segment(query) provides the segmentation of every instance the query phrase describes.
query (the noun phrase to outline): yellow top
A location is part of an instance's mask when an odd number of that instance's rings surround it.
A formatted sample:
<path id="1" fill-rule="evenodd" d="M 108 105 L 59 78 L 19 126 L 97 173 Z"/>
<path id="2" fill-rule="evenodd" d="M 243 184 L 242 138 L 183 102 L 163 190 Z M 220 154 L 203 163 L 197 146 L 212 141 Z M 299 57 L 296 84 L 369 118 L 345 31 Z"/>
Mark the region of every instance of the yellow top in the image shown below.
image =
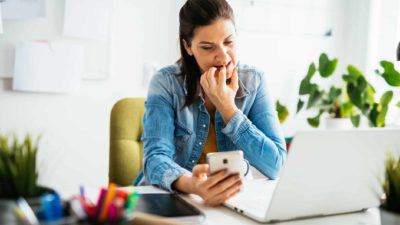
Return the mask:
<path id="1" fill-rule="evenodd" d="M 217 150 L 217 144 L 214 125 L 211 121 L 209 124 L 209 131 L 203 151 L 198 162 L 198 164 L 205 164 L 206 162 L 206 157 L 207 153 L 214 152 L 218 151 Z"/>

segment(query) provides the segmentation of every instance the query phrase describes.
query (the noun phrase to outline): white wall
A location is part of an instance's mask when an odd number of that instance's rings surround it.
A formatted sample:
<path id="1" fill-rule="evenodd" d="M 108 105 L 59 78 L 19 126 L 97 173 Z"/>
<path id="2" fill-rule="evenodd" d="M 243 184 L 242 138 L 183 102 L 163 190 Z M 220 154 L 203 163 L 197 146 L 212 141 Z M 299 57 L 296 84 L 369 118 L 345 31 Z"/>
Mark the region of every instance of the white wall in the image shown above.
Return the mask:
<path id="1" fill-rule="evenodd" d="M 109 79 L 101 81 L 83 81 L 79 92 L 66 95 L 57 95 L 30 93 L 20 93 L 11 91 L 11 79 L 0 79 L 0 132 L 16 132 L 22 134 L 29 132 L 36 134 L 43 132 L 44 136 L 40 144 L 39 161 L 40 179 L 42 183 L 55 188 L 65 194 L 76 192 L 80 184 L 92 186 L 105 185 L 108 180 L 109 115 L 112 106 L 119 98 L 128 97 L 145 96 L 146 88 L 143 84 L 143 64 L 157 64 L 161 66 L 174 62 L 178 57 L 178 12 L 183 0 L 154 0 L 150 1 L 134 0 L 115 0 L 114 5 L 112 38 L 111 45 L 111 72 Z M 303 78 L 310 62 L 317 60 L 320 52 L 325 51 L 347 62 L 352 62 L 362 67 L 366 67 L 366 50 L 367 39 L 363 39 L 369 25 L 365 20 L 369 15 L 369 1 L 355 0 L 351 4 L 346 0 L 304 0 L 300 1 L 290 0 L 259 0 L 252 2 L 267 9 L 276 8 L 268 13 L 279 16 L 264 20 L 267 31 L 255 32 L 242 26 L 238 30 L 241 43 L 238 50 L 240 59 L 245 62 L 254 64 L 265 70 L 269 80 L 270 91 L 273 99 L 279 99 L 284 103 L 289 105 L 292 116 L 284 126 L 287 135 L 291 135 L 297 130 L 307 128 L 304 115 L 294 116 L 299 81 Z M 230 0 L 237 13 L 237 20 L 249 18 L 243 16 L 243 10 L 252 1 L 248 0 Z M 324 39 L 315 32 L 327 24 L 331 24 L 333 28 L 333 37 Z M 293 18 L 308 18 L 321 21 L 311 28 L 293 20 Z M 288 23 L 282 23 L 281 31 L 271 30 L 276 24 L 267 22 L 282 17 L 289 17 Z M 349 23 L 359 27 L 355 30 L 347 27 Z M 314 13 L 312 18 L 306 16 L 307 12 Z"/>
<path id="2" fill-rule="evenodd" d="M 22 135 L 28 132 L 35 134 L 43 133 L 43 137 L 40 143 L 39 160 L 39 171 L 41 183 L 51 186 L 66 194 L 76 192 L 80 184 L 86 184 L 90 186 L 99 186 L 107 183 L 108 179 L 109 118 L 112 105 L 119 99 L 126 97 L 138 97 L 146 95 L 146 89 L 142 83 L 143 64 L 147 62 L 156 62 L 160 65 L 165 65 L 176 60 L 178 55 L 176 42 L 178 26 L 177 13 L 179 1 L 169 0 L 147 1 L 115 0 L 114 4 L 112 42 L 111 47 L 111 74 L 107 80 L 99 81 L 82 81 L 80 91 L 76 93 L 65 95 L 61 95 L 15 92 L 11 91 L 12 79 L 0 79 L 0 132 L 16 132 Z"/>

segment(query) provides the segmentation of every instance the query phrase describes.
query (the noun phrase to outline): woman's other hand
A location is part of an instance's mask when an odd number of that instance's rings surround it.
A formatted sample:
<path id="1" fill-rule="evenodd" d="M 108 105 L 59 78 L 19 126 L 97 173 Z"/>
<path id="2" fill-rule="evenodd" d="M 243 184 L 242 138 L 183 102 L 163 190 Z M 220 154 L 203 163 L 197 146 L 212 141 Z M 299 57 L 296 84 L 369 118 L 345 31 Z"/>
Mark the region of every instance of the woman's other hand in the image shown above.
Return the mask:
<path id="1" fill-rule="evenodd" d="M 199 195 L 208 205 L 212 206 L 216 206 L 221 204 L 234 195 L 239 192 L 242 184 L 239 174 L 227 174 L 227 171 L 223 170 L 215 173 L 211 175 L 207 175 L 208 173 L 208 165 L 204 164 L 199 164 L 194 167 L 191 177 L 185 175 L 179 178 L 174 184 L 176 188 L 182 191 Z"/>

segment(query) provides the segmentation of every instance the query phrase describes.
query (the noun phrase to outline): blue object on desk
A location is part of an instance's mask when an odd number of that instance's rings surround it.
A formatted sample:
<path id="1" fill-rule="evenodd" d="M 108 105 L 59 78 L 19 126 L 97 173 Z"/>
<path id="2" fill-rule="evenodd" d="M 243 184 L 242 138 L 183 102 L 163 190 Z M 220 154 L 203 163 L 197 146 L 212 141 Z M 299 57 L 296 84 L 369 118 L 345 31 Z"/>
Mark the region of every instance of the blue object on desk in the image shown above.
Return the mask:
<path id="1" fill-rule="evenodd" d="M 47 221 L 51 221 L 60 219 L 63 217 L 62 206 L 60 196 L 56 193 L 46 193 L 48 194 L 44 194 L 41 198 L 42 208 L 43 219 Z"/>

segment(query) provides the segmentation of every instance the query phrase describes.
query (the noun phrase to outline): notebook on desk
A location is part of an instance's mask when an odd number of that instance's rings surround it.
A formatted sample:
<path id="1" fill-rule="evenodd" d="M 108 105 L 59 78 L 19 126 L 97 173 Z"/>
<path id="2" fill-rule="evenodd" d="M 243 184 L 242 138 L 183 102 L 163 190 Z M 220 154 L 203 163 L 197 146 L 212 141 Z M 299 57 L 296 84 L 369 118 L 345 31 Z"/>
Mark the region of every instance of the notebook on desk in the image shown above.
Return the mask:
<path id="1" fill-rule="evenodd" d="M 225 205 L 244 215 L 260 222 L 274 222 L 329 215 L 360 211 L 379 205 L 379 200 L 382 193 L 381 183 L 383 179 L 385 155 L 387 151 L 400 152 L 400 129 L 378 129 L 368 129 L 312 131 L 302 132 L 296 135 L 291 145 L 291 149 L 279 179 L 275 181 L 269 181 L 265 179 L 245 181 L 243 191 L 227 201 Z"/>

